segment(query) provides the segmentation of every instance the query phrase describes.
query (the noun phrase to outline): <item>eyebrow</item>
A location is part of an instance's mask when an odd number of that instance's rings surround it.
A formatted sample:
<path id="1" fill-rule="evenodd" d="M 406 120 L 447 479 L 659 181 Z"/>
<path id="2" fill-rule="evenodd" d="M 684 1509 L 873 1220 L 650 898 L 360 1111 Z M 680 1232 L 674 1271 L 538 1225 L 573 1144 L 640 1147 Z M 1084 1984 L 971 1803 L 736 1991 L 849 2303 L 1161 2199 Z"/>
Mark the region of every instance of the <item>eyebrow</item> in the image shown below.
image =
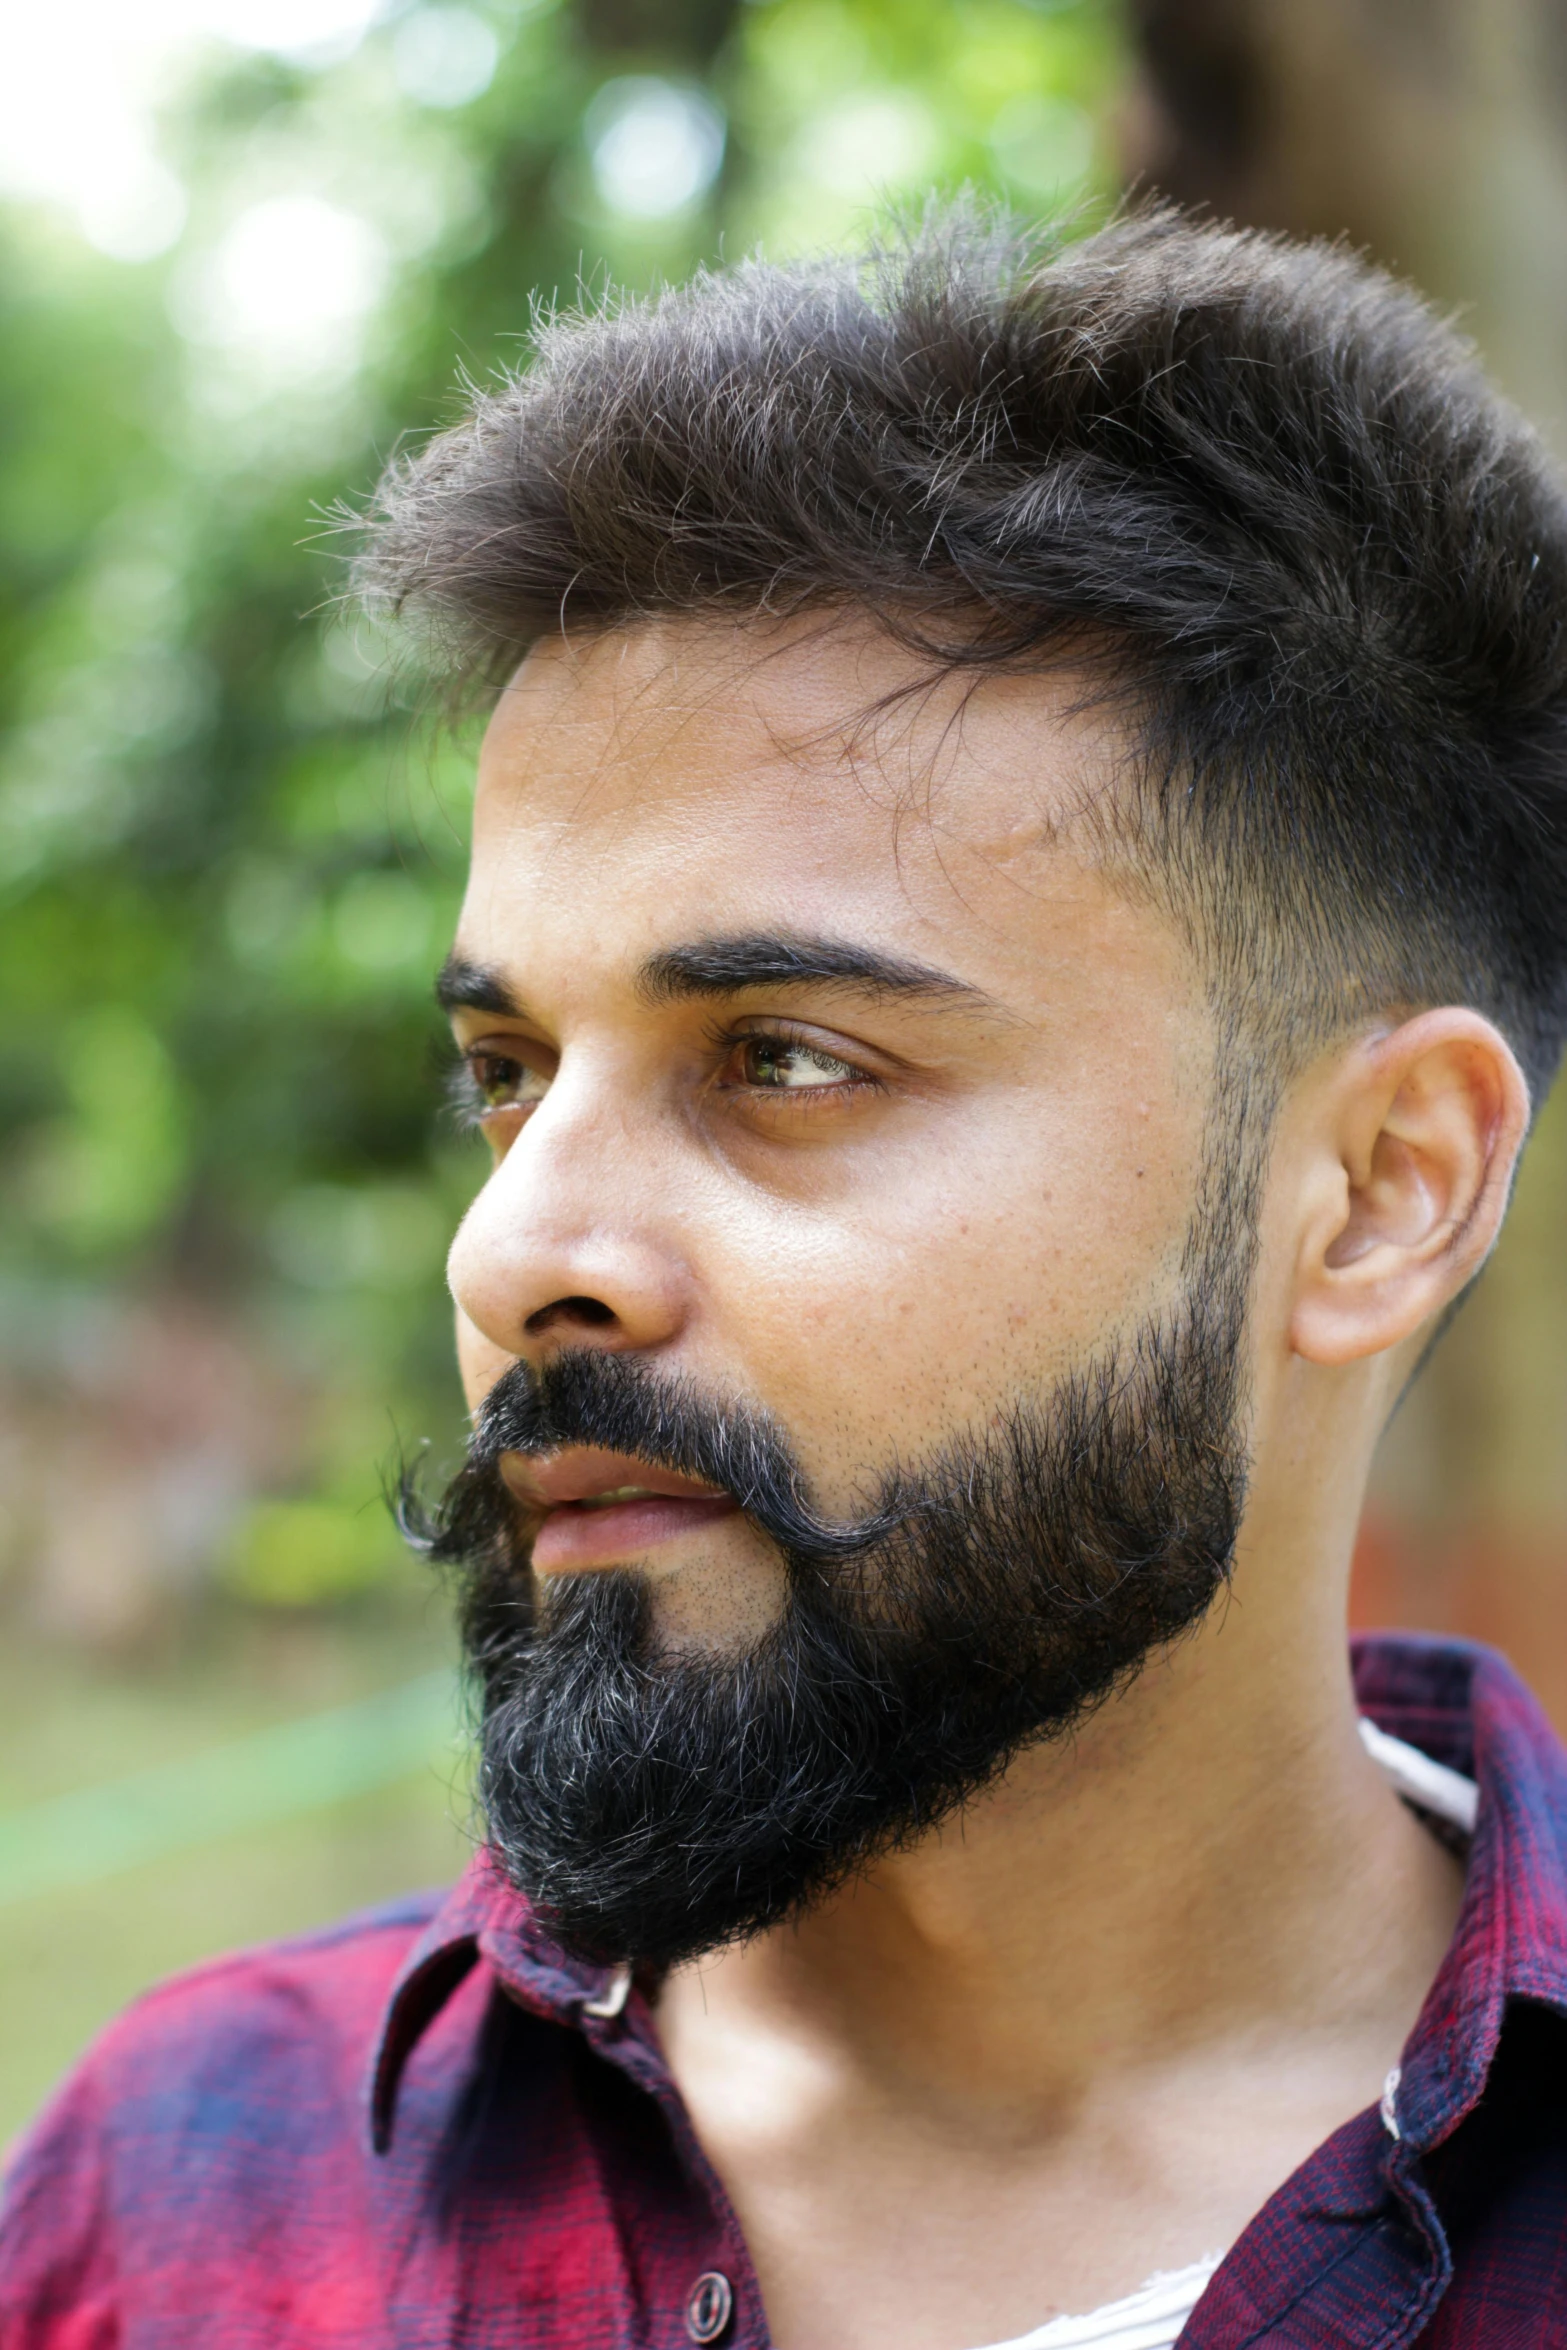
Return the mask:
<path id="1" fill-rule="evenodd" d="M 764 986 L 827 985 L 875 998 L 894 997 L 994 1009 L 996 1001 L 979 987 L 937 967 L 842 940 L 785 933 L 748 933 L 689 942 L 660 950 L 645 960 L 637 976 L 637 994 L 650 1006 L 726 997 Z M 455 953 L 445 960 L 434 986 L 437 1003 L 447 1012 L 466 1009 L 520 1018 L 521 1004 L 497 967 L 475 963 Z"/>
<path id="2" fill-rule="evenodd" d="M 496 968 L 474 963 L 455 953 L 447 957 L 436 978 L 434 991 L 437 1004 L 448 1013 L 464 1008 L 510 1018 L 521 1015 L 518 1001 Z"/>
<path id="3" fill-rule="evenodd" d="M 762 986 L 831 985 L 875 997 L 889 996 L 990 1006 L 993 1000 L 976 986 L 938 968 L 846 941 L 781 933 L 752 933 L 702 940 L 661 950 L 647 959 L 638 976 L 638 993 L 653 1006 L 691 999 L 724 997 Z"/>

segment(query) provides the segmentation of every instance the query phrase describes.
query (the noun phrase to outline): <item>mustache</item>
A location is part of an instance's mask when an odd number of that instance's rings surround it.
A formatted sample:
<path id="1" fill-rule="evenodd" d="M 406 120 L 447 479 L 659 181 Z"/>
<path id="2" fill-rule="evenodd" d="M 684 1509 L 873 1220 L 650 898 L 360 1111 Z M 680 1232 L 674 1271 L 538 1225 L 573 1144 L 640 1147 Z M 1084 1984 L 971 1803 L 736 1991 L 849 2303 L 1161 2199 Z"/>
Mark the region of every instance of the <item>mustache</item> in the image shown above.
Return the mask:
<path id="1" fill-rule="evenodd" d="M 748 1519 L 797 1567 L 853 1561 L 886 1540 L 914 1514 L 928 1511 L 931 1502 L 894 1477 L 873 1509 L 847 1522 L 826 1517 L 814 1506 L 796 1456 L 779 1422 L 766 1409 L 743 1399 L 715 1400 L 682 1376 L 658 1372 L 639 1355 L 577 1347 L 538 1367 L 519 1358 L 494 1384 L 478 1410 L 466 1460 L 443 1494 L 431 1501 L 421 1493 L 415 1472 L 405 1465 L 398 1479 L 393 1508 L 405 1540 L 437 1564 L 459 1564 L 517 1548 L 516 1508 L 498 1470 L 502 1454 L 539 1458 L 573 1445 L 603 1448 L 725 1490 Z"/>

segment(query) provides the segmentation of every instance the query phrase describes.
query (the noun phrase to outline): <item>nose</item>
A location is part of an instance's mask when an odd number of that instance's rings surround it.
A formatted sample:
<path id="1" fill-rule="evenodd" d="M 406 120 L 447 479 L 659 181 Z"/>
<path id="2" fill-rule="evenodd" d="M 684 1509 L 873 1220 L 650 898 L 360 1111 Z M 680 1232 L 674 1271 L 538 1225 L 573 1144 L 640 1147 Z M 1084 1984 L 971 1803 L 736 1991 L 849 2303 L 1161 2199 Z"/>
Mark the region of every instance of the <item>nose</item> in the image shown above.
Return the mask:
<path id="1" fill-rule="evenodd" d="M 685 1326 L 691 1306 L 691 1277 L 679 1218 L 670 1210 L 671 1184 L 654 1118 L 630 1120 L 594 1099 L 585 1084 L 558 1078 L 470 1207 L 451 1249 L 447 1276 L 460 1315 L 486 1350 L 539 1362 L 567 1346 L 644 1351 L 668 1345 Z"/>

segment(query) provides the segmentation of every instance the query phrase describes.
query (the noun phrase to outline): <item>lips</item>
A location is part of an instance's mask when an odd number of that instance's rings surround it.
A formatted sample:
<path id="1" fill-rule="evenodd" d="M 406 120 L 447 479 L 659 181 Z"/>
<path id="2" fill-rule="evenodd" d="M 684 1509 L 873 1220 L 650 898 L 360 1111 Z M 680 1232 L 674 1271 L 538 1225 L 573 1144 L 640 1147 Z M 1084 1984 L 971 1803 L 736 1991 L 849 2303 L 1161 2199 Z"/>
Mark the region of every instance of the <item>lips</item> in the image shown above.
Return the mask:
<path id="1" fill-rule="evenodd" d="M 631 1485 L 627 1485 L 560 1506 L 573 1507 L 582 1512 L 595 1512 L 629 1502 L 652 1498 L 651 1489 Z"/>
<path id="2" fill-rule="evenodd" d="M 498 1466 L 504 1482 L 533 1522 L 532 1563 L 539 1573 L 568 1572 L 631 1563 L 667 1543 L 699 1533 L 738 1509 L 731 1494 L 627 1456 L 576 1446 L 539 1461 L 516 1453 L 502 1454 Z"/>

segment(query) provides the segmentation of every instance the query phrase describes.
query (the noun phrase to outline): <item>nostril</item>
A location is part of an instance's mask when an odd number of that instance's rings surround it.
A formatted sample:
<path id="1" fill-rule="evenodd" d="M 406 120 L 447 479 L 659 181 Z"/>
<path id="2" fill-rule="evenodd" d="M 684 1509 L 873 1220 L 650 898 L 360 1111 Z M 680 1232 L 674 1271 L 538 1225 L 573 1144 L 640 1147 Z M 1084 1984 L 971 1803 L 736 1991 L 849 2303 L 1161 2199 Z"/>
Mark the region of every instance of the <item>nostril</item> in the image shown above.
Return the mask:
<path id="1" fill-rule="evenodd" d="M 574 1295 L 554 1300 L 528 1317 L 525 1328 L 529 1334 L 542 1334 L 561 1321 L 575 1322 L 590 1327 L 601 1327 L 614 1324 L 616 1317 L 613 1310 L 601 1301 L 591 1297 Z"/>

